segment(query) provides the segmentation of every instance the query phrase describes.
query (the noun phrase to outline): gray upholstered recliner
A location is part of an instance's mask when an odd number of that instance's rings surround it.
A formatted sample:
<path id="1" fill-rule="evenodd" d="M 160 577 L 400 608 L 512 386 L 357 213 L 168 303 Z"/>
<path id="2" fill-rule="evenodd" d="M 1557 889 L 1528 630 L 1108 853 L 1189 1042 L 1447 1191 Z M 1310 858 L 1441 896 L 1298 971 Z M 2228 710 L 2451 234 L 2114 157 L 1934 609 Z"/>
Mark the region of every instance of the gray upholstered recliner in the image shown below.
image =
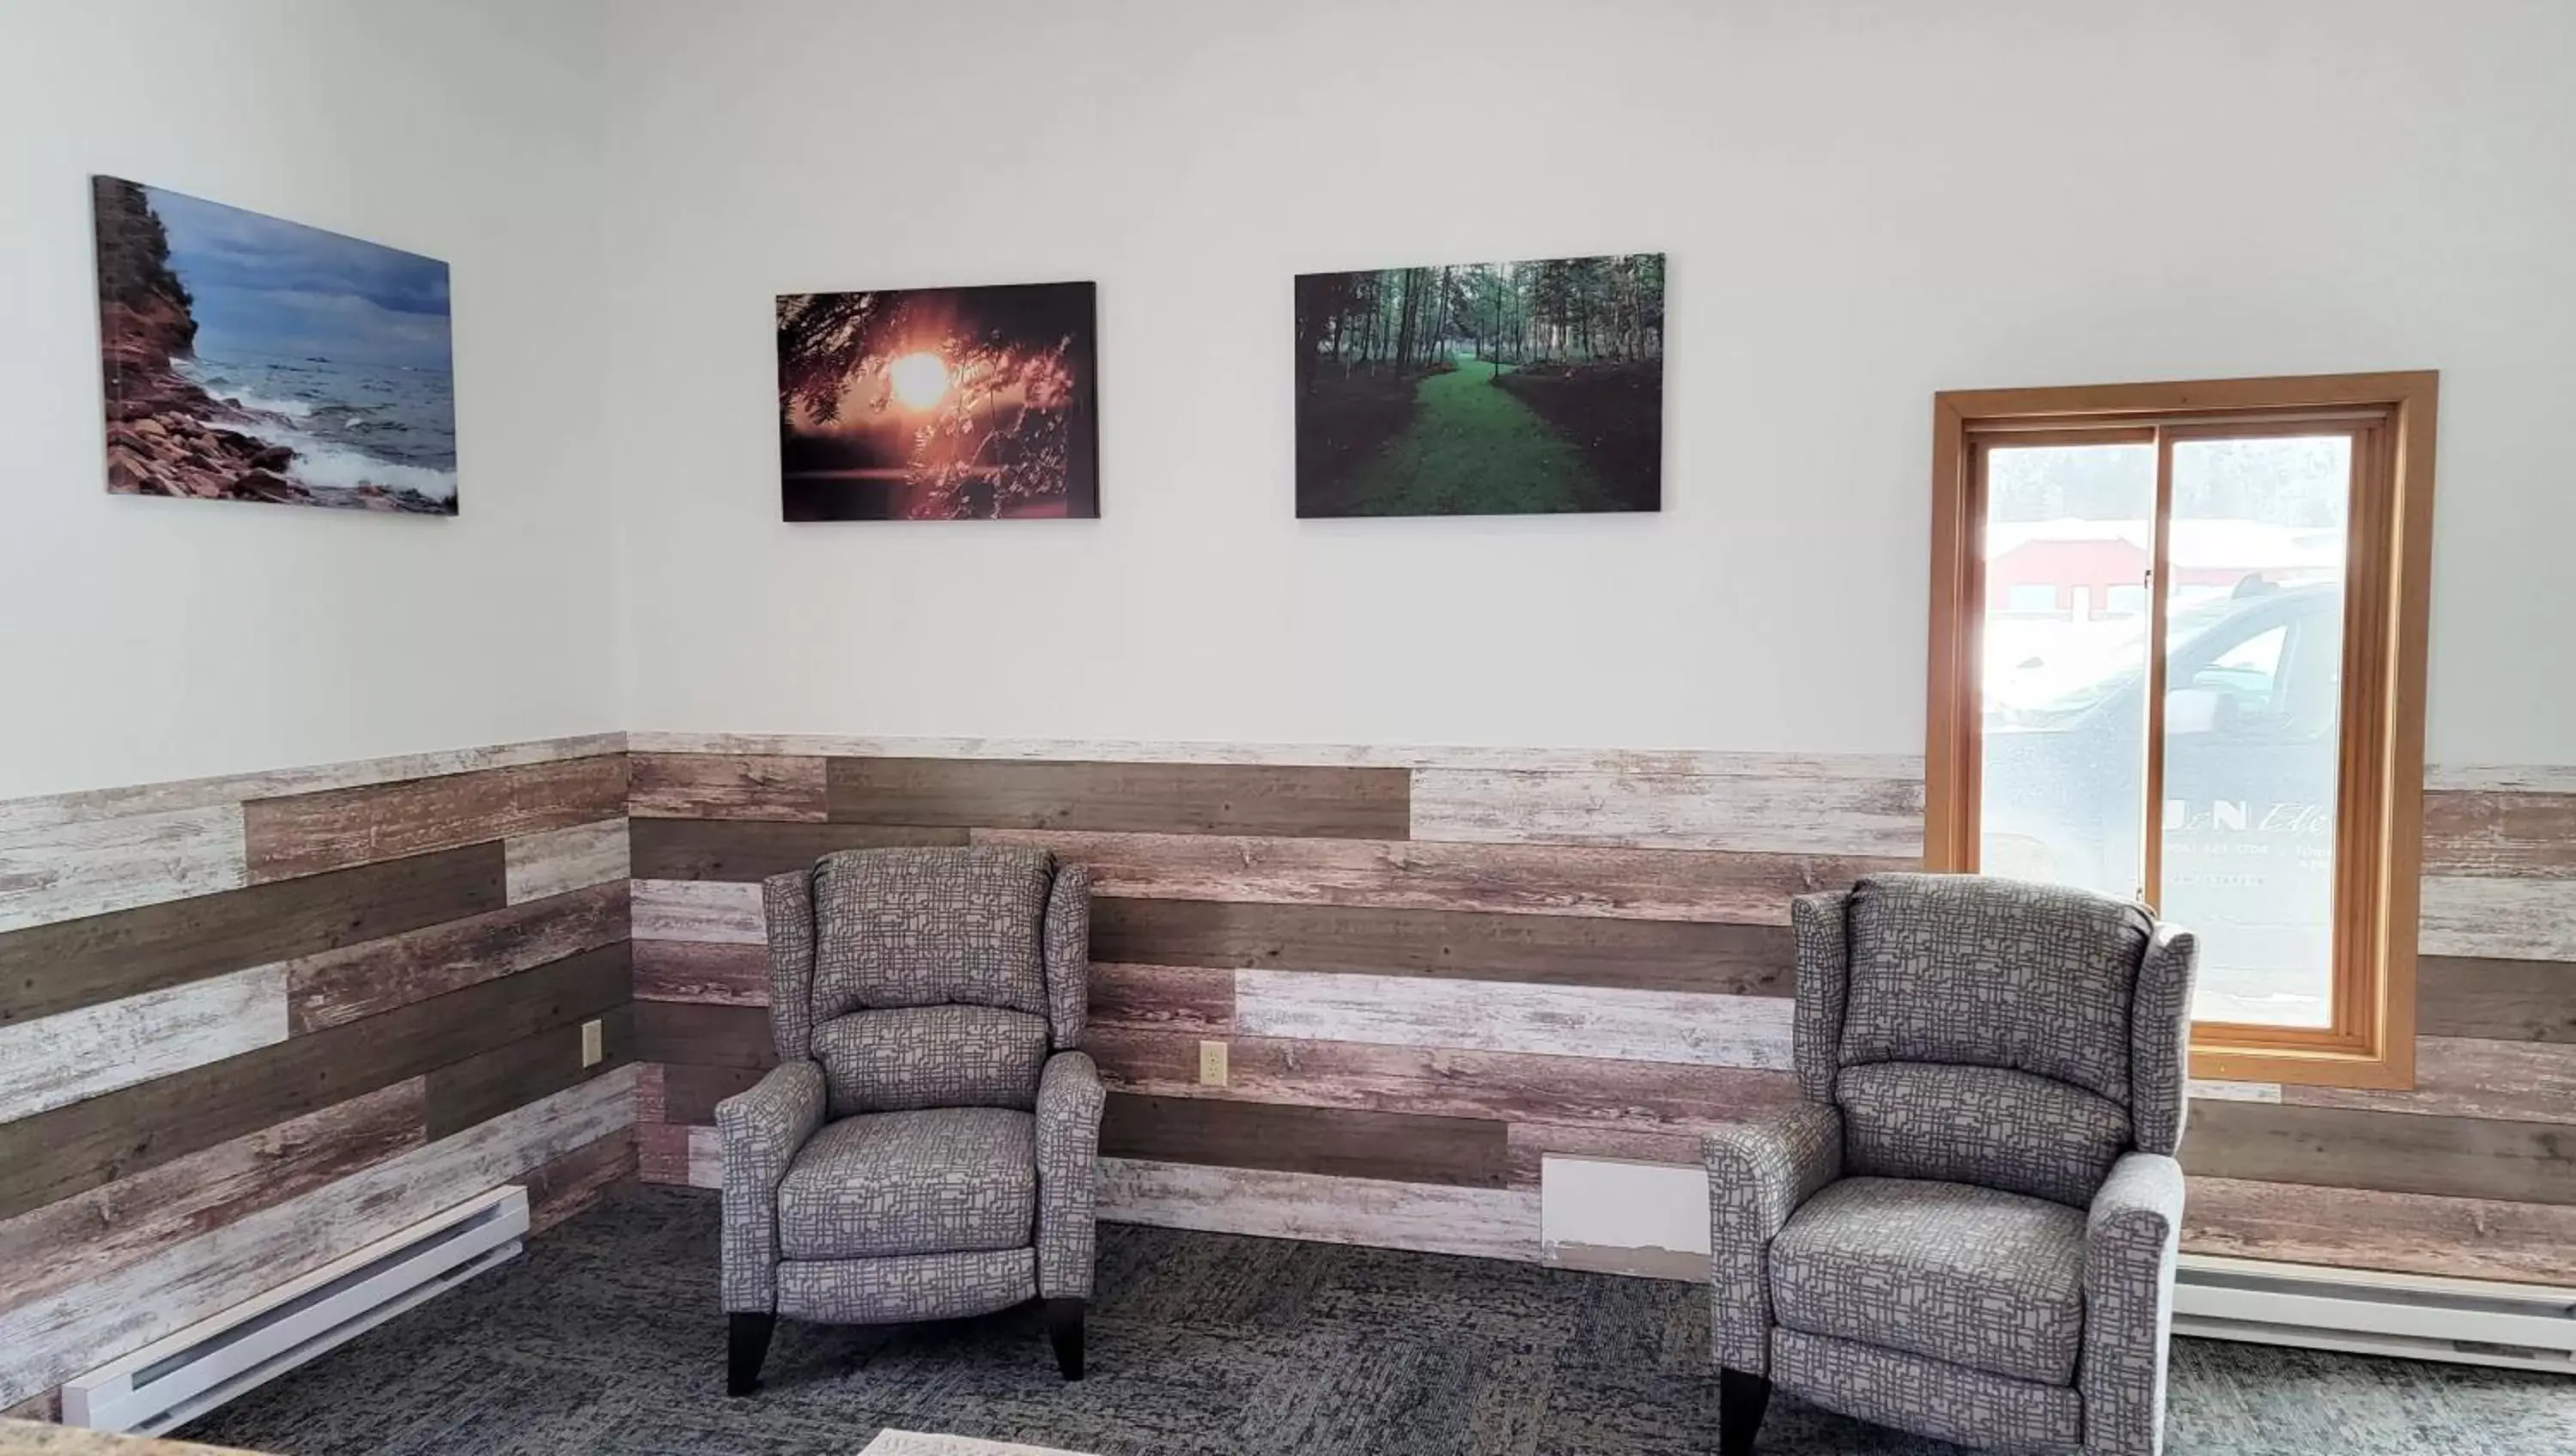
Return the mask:
<path id="1" fill-rule="evenodd" d="M 1797 950 L 1794 1057 L 1800 1102 L 1719 1132 L 1705 1140 L 1712 1210 L 1713 1356 L 1721 1368 L 1721 1451 L 1749 1452 L 1773 1385 L 1845 1414 L 1973 1446 L 2150 1456 L 2160 1448 L 2166 1354 L 2184 1179 L 2174 1156 L 2183 1125 L 2186 1035 L 2196 955 L 2194 939 L 2135 904 L 2060 888 L 1967 876 L 1905 874 L 1864 878 L 1852 891 L 1801 896 L 1792 904 Z"/>
<path id="2" fill-rule="evenodd" d="M 1090 875 L 1034 849 L 981 847 L 848 851 L 763 883 L 778 1067 L 716 1109 L 723 1154 L 721 1286 L 730 1321 L 729 1394 L 752 1391 L 777 1317 L 835 1323 L 885 1323 L 970 1316 L 1043 1297 L 1055 1351 L 1066 1379 L 1082 1376 L 1082 1316 L 1094 1280 L 1094 1171 L 1104 1090 L 1085 1053 Z"/>

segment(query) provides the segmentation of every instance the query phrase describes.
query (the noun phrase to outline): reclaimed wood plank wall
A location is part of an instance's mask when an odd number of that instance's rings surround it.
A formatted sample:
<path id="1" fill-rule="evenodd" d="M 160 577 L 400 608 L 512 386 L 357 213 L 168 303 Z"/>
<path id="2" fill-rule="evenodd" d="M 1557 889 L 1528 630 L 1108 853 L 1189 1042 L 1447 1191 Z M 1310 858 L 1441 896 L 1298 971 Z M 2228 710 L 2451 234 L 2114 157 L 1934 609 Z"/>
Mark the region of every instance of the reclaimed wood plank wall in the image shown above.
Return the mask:
<path id="1" fill-rule="evenodd" d="M 636 1168 L 626 760 L 620 734 L 0 803 L 0 1406 L 45 1410 L 58 1383 L 501 1182 L 525 1181 L 541 1227 L 575 1213 Z M 580 1066 L 580 1022 L 602 1020 L 606 1061 Z"/>
<path id="2" fill-rule="evenodd" d="M 770 1064 L 758 879 L 837 848 L 980 842 L 1041 844 L 1096 871 L 1091 1048 L 1115 1088 L 1104 1136 L 1106 1217 L 1535 1259 L 1541 1256 L 1538 1185 L 1550 1155 L 1690 1165 L 1706 1125 L 1788 1097 L 1789 896 L 1917 860 L 1921 830 L 1920 763 L 1886 757 L 635 734 L 632 740 L 636 1008 L 646 1178 L 713 1187 L 722 1169 L 711 1110 Z M 2201 1083 L 2184 1152 L 2192 1186 L 2187 1247 L 2205 1252 L 2476 1277 L 2576 1283 L 2576 770 L 2437 769 L 2427 801 L 2417 1088 L 2403 1092 Z M 1228 1084 L 1199 1083 L 1200 1041 L 1228 1045 Z"/>

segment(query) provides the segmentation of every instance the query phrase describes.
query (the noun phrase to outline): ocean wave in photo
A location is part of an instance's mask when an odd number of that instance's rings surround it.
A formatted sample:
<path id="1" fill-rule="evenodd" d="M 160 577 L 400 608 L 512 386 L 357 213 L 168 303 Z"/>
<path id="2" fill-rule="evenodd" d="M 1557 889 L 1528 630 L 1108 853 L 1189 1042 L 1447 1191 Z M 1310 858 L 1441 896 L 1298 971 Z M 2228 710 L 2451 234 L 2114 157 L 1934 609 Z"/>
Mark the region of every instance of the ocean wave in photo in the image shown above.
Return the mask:
<path id="1" fill-rule="evenodd" d="M 345 364 L 323 358 L 284 359 L 243 354 L 225 357 L 202 354 L 172 362 L 175 369 L 238 417 L 229 423 L 249 434 L 297 453 L 283 474 L 315 488 L 350 489 L 369 486 L 414 492 L 435 500 L 452 500 L 457 492 L 451 381 L 447 372 Z"/>

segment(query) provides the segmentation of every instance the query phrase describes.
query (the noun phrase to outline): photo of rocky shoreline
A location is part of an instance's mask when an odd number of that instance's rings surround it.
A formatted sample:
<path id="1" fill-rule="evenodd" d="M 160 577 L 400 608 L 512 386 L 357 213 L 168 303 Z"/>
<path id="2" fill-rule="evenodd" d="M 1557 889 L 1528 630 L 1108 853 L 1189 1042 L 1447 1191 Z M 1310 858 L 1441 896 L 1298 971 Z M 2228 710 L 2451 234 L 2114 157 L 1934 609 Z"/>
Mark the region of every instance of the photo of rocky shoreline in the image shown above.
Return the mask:
<path id="1" fill-rule="evenodd" d="M 106 427 L 107 484 L 112 493 L 268 502 L 434 515 L 458 513 L 446 265 L 432 259 L 115 178 L 93 178 Z"/>

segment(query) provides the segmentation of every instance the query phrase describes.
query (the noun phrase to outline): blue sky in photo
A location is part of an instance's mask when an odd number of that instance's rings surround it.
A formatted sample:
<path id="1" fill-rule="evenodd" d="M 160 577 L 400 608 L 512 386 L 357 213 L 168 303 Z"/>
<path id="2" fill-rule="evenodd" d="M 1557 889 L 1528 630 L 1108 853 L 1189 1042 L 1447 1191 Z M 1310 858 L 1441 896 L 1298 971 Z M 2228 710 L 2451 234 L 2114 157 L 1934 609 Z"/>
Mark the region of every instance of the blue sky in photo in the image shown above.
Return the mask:
<path id="1" fill-rule="evenodd" d="M 219 358 L 252 355 L 398 368 L 450 370 L 448 265 L 437 260 L 166 190 L 144 189 L 169 236 L 172 267 L 192 296 L 199 354 Z"/>

